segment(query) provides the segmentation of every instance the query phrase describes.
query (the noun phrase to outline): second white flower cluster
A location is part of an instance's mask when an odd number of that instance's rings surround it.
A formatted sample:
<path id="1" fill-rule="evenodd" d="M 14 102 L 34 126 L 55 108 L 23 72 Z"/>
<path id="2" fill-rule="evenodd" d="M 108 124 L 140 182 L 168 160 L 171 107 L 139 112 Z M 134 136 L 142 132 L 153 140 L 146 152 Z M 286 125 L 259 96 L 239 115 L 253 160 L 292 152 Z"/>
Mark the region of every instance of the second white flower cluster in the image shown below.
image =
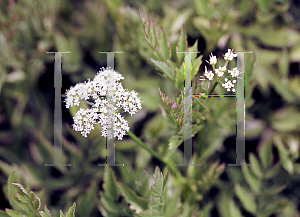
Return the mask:
<path id="1" fill-rule="evenodd" d="M 237 78 L 240 73 L 239 69 L 236 67 L 231 70 L 227 70 L 227 65 L 229 61 L 233 60 L 234 57 L 238 57 L 236 56 L 238 55 L 233 53 L 233 49 L 228 49 L 228 52 L 224 55 L 223 55 L 226 62 L 224 66 L 219 66 L 219 68 L 216 68 L 217 61 L 217 57 L 215 56 L 211 53 L 209 62 L 207 61 L 213 68 L 213 70 L 211 71 L 206 69 L 208 68 L 205 65 L 205 69 L 204 76 L 210 81 L 212 81 L 216 76 L 217 81 L 221 83 L 221 79 L 227 71 L 231 76 L 232 78 Z M 236 82 L 236 80 L 235 79 L 233 80 L 232 81 L 225 77 L 224 82 L 222 85 L 227 91 L 230 91 L 235 92 L 236 90 L 235 86 Z M 199 80 L 204 80 L 202 79 L 201 79 Z"/>

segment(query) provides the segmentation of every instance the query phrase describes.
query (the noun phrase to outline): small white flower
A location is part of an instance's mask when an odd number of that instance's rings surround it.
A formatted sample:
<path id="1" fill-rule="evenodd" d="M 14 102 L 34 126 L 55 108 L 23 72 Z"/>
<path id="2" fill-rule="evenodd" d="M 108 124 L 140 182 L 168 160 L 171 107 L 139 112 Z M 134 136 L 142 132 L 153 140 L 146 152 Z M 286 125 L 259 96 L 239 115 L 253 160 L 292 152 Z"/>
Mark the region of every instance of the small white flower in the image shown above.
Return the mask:
<path id="1" fill-rule="evenodd" d="M 207 67 L 205 65 L 205 74 L 204 72 L 205 78 L 206 76 L 209 80 L 213 80 L 214 76 L 214 75 L 211 71 L 207 71 Z"/>
<path id="2" fill-rule="evenodd" d="M 225 71 L 226 73 L 226 66 L 222 66 L 224 67 L 219 67 L 219 69 L 216 69 L 215 72 L 219 78 L 223 76 L 224 74 Z"/>
<path id="3" fill-rule="evenodd" d="M 99 123 L 102 127 L 102 136 L 111 139 L 116 136 L 121 141 L 123 137 L 129 129 L 128 122 L 117 112 L 122 109 L 124 112 L 128 112 L 132 115 L 137 113 L 142 108 L 140 99 L 135 91 L 130 92 L 124 89 L 119 81 L 125 78 L 122 75 L 115 71 L 107 68 L 107 69 L 102 68 L 92 81 L 88 80 L 88 82 L 76 84 L 75 86 L 70 88 L 66 93 L 66 98 L 65 100 L 67 109 L 68 107 L 75 105 L 79 106 L 79 99 L 87 100 L 91 97 L 94 101 L 92 108 L 85 110 L 81 108 L 78 110 L 74 119 L 73 129 L 76 131 L 81 131 L 81 134 L 86 137 L 95 127 L 92 125 Z M 110 118 L 110 119 L 114 120 L 114 133 L 109 130 L 112 126 L 111 123 L 107 123 L 108 109 L 114 110 L 114 117 Z M 108 83 L 111 79 L 111 75 L 114 79 L 114 83 L 108 88 Z M 112 89 L 115 93 L 115 97 L 109 97 L 108 94 Z M 116 105 L 109 108 L 107 107 L 109 105 Z"/>
<path id="4" fill-rule="evenodd" d="M 231 75 L 232 77 L 236 77 L 240 74 L 238 69 L 237 68 L 238 67 L 233 68 L 232 70 L 228 70 L 228 71 Z"/>
<path id="5" fill-rule="evenodd" d="M 232 57 L 237 57 L 237 54 L 233 54 L 233 49 L 231 50 L 232 49 L 228 49 L 228 52 L 224 55 L 224 59 L 227 61 L 230 61 L 234 58 Z"/>
<path id="6" fill-rule="evenodd" d="M 214 57 L 212 53 L 211 52 L 210 59 L 210 63 L 208 64 L 212 65 L 216 65 L 217 61 L 217 57 L 215 55 Z"/>

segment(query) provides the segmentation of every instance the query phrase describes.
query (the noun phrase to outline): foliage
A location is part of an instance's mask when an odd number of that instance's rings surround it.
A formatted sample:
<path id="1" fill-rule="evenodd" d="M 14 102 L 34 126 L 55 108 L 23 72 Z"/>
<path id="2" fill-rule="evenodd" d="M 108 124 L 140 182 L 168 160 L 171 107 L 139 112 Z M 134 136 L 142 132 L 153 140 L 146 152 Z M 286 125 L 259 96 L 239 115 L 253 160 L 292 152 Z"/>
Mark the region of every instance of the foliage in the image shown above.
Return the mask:
<path id="1" fill-rule="evenodd" d="M 82 1 L 1 0 L 0 7 L 0 185 L 6 198 L 1 206 L 0 216 L 63 216 L 61 209 L 69 216 L 74 216 L 76 202 L 76 216 L 167 216 L 171 217 L 248 216 L 299 216 L 300 133 L 300 94 L 299 90 L 300 34 L 299 18 L 300 8 L 297 1 L 275 0 L 236 1 L 202 0 L 133 1 L 129 0 Z M 46 51 L 71 51 L 71 54 L 62 54 L 62 93 L 75 84 L 94 77 L 100 67 L 106 67 L 106 56 L 98 51 L 124 51 L 115 55 L 115 69 L 124 76 L 124 88 L 138 91 L 144 106 L 138 115 L 125 117 L 133 132 L 115 144 L 116 163 L 125 165 L 118 167 L 98 167 L 106 158 L 106 141 L 100 135 L 100 128 L 97 124 L 86 139 L 72 129 L 73 117 L 80 108 L 89 108 L 88 103 L 82 103 L 80 107 L 73 107 L 68 110 L 62 104 L 62 164 L 70 163 L 72 167 L 58 166 L 45 167 L 45 164 L 53 163 L 55 150 L 53 146 L 53 96 L 53 54 L 46 54 Z M 233 167 L 226 165 L 235 161 L 236 121 L 235 98 L 223 97 L 192 97 L 193 143 L 193 156 L 189 163 L 202 165 L 200 167 L 175 167 L 183 162 L 184 78 L 185 63 L 184 54 L 176 51 L 192 51 L 201 53 L 192 55 L 192 94 L 206 93 L 225 94 L 224 88 L 199 81 L 203 73 L 211 51 L 218 59 L 218 63 L 225 64 L 222 56 L 230 47 L 236 51 L 254 51 L 245 55 L 245 73 L 245 134 L 246 142 L 245 161 L 253 166 Z M 229 62 L 230 69 L 236 67 L 236 60 Z M 153 178 L 148 176 L 154 172 Z"/>

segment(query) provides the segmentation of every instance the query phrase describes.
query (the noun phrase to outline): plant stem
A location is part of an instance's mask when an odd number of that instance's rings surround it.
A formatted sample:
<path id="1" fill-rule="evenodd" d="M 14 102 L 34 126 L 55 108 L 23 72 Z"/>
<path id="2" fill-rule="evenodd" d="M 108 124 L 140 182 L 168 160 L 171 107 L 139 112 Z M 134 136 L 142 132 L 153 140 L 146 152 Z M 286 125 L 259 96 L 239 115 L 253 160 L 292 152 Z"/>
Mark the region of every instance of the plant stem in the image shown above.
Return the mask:
<path id="1" fill-rule="evenodd" d="M 219 82 L 215 82 L 210 91 L 209 90 L 209 94 L 212 94 L 218 83 Z"/>
<path id="2" fill-rule="evenodd" d="M 182 175 L 176 167 L 173 161 L 169 159 L 167 160 L 165 160 L 157 153 L 143 142 L 129 130 L 130 131 L 127 131 L 128 136 L 131 138 L 138 144 L 143 148 L 149 152 L 152 155 L 158 159 L 163 162 L 168 166 L 170 170 L 180 181 L 182 184 L 183 179 Z"/>

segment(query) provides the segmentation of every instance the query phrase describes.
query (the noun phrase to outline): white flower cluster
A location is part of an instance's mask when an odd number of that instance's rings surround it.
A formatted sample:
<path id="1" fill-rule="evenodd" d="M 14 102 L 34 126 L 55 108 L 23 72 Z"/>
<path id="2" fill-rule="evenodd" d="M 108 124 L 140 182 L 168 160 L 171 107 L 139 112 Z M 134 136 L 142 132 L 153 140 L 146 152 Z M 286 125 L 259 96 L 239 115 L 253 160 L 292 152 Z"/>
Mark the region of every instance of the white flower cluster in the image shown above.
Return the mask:
<path id="1" fill-rule="evenodd" d="M 228 49 L 228 52 L 224 55 L 223 55 L 226 62 L 224 66 L 219 66 L 219 68 L 215 68 L 217 63 L 217 57 L 215 56 L 211 53 L 209 57 L 210 57 L 210 61 L 209 62 L 206 60 L 207 64 L 208 63 L 213 67 L 213 71 L 208 71 L 206 65 L 204 75 L 209 81 L 213 80 L 214 78 L 214 74 L 216 74 L 216 78 L 218 82 L 221 82 L 221 79 L 224 75 L 226 71 L 230 74 L 232 78 L 237 78 L 240 73 L 238 68 L 236 67 L 231 70 L 227 70 L 227 64 L 228 62 L 233 60 L 234 57 L 238 57 L 236 56 L 238 55 L 233 53 L 233 49 Z M 230 81 L 232 80 L 228 80 L 228 78 L 225 78 L 225 82 L 221 85 L 228 91 L 233 91 L 234 93 L 236 89 L 234 87 L 236 80 Z M 204 79 L 199 79 L 202 80 L 206 80 Z M 203 76 L 199 76 L 202 77 L 204 77 Z"/>
<path id="2" fill-rule="evenodd" d="M 66 98 L 65 100 L 67 109 L 68 107 L 75 105 L 79 106 L 80 99 L 88 100 L 91 97 L 94 101 L 92 108 L 86 110 L 81 108 L 78 110 L 74 119 L 73 129 L 76 131 L 81 131 L 81 134 L 86 137 L 95 127 L 92 125 L 99 123 L 102 127 L 102 136 L 111 139 L 118 136 L 118 140 L 122 140 L 123 137 L 129 129 L 127 121 L 118 112 L 122 109 L 132 115 L 137 113 L 142 108 L 140 99 L 135 91 L 130 92 L 122 87 L 120 80 L 125 78 L 119 73 L 109 68 L 106 69 L 102 68 L 92 81 L 88 80 L 88 82 L 76 84 L 75 86 L 70 88 L 66 93 Z M 115 105 L 109 109 L 114 112 L 114 117 L 108 118 L 108 105 Z M 111 123 L 107 123 L 110 120 L 114 120 L 114 133 L 110 132 L 111 127 Z M 108 86 L 108 82 L 113 78 L 109 76 L 113 76 L 114 82 L 111 86 Z M 107 97 L 111 90 L 116 94 Z M 110 99 L 108 103 L 108 98 Z"/>
<path id="3" fill-rule="evenodd" d="M 232 84 L 230 79 L 229 81 L 226 77 L 225 79 L 225 83 L 222 84 L 222 86 L 226 89 L 228 90 L 226 91 L 230 91 L 235 92 L 234 84 L 236 83 L 236 80 L 231 81 L 233 82 Z M 232 91 L 231 89 L 232 87 Z"/>

